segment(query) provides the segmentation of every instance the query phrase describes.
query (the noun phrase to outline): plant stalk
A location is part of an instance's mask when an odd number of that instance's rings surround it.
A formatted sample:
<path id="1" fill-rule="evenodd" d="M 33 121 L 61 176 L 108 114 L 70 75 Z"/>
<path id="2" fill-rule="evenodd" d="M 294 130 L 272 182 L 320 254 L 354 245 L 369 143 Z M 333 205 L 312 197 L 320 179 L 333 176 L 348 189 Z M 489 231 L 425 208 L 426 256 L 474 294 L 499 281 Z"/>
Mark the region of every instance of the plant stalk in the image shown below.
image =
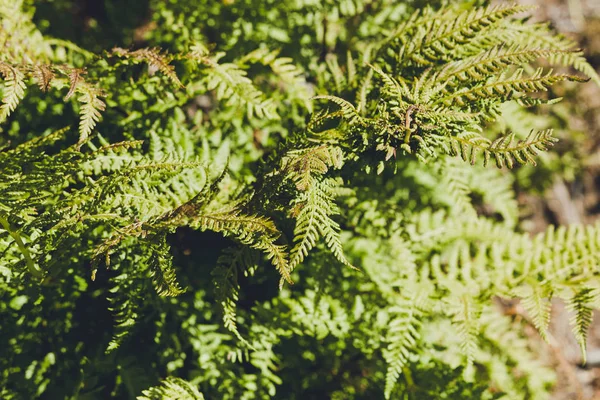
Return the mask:
<path id="1" fill-rule="evenodd" d="M 15 241 L 25 260 L 28 270 L 31 274 L 37 278 L 42 279 L 43 275 L 41 271 L 36 267 L 34 262 L 30 254 L 29 249 L 25 245 L 21 237 L 18 232 L 12 230 L 10 224 L 7 219 L 0 215 L 0 224 L 11 236 Z"/>

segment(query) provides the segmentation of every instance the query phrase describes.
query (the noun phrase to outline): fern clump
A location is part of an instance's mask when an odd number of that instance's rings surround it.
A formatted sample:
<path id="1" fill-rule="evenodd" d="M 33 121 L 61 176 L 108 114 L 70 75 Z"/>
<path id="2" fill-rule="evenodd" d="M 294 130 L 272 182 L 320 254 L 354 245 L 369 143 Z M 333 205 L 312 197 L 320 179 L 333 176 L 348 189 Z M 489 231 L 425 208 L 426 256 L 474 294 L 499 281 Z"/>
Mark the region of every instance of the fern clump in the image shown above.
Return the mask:
<path id="1" fill-rule="evenodd" d="M 600 227 L 596 225 L 551 226 L 534 237 L 522 230 L 513 170 L 541 163 L 558 140 L 555 127 L 502 130 L 507 109 L 525 118 L 562 100 L 553 96 L 556 86 L 600 83 L 597 73 L 571 41 L 526 18 L 532 8 L 518 5 L 476 6 L 471 2 L 421 7 L 393 1 L 146 1 L 148 19 L 133 28 L 122 21 L 139 21 L 138 8 L 104 2 L 106 25 L 89 22 L 88 30 L 100 36 L 52 38 L 64 34 L 54 19 L 70 2 L 62 0 L 33 8 L 29 2 L 0 1 L 1 34 L 6 50 L 0 57 L 0 73 L 3 79 L 0 117 L 0 312 L 4 324 L 0 337 L 0 398 L 246 399 L 281 398 L 471 398 L 546 399 L 556 376 L 542 357 L 541 345 L 526 334 L 531 324 L 547 340 L 552 298 L 563 299 L 572 313 L 571 326 L 585 360 L 587 332 L 599 300 Z M 517 300 L 525 312 L 514 319 L 498 304 Z M 116 35 L 102 26 L 120 27 Z"/>

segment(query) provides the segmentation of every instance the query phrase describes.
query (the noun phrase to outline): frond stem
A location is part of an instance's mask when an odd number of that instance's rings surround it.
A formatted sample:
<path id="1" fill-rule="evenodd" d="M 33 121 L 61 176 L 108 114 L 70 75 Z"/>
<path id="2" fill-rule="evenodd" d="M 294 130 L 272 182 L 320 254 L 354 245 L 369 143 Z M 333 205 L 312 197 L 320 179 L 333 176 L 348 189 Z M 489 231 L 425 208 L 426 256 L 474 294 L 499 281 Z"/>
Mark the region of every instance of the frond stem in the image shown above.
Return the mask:
<path id="1" fill-rule="evenodd" d="M 18 232 L 12 230 L 10 224 L 7 219 L 0 215 L 0 223 L 4 229 L 8 232 L 15 241 L 19 249 L 23 255 L 25 259 L 27 267 L 30 273 L 37 278 L 41 279 L 43 276 L 42 272 L 36 267 L 34 262 L 30 254 L 29 249 L 25 245 L 21 237 Z"/>

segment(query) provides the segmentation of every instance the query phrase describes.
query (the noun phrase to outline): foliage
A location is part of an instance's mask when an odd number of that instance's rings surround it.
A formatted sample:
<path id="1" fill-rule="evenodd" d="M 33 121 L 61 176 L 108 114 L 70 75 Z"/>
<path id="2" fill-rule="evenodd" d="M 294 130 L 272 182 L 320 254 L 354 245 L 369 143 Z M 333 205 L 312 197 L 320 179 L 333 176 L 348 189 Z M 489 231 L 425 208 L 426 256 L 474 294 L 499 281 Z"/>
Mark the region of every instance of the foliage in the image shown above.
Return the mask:
<path id="1" fill-rule="evenodd" d="M 0 147 L 0 313 L 2 317 L 0 393 L 6 399 L 58 398 L 219 399 L 302 398 L 466 398 L 545 399 L 555 377 L 541 360 L 539 347 L 524 333 L 529 320 L 544 338 L 550 319 L 549 300 L 563 298 L 573 312 L 572 329 L 584 352 L 588 327 L 599 300 L 600 226 L 551 227 L 534 237 L 521 230 L 511 168 L 536 164 L 557 140 L 551 127 L 502 130 L 507 108 L 533 119 L 530 112 L 555 106 L 552 87 L 600 80 L 571 41 L 524 17 L 530 8 L 516 5 L 486 7 L 470 0 L 444 6 L 385 0 L 205 1 L 147 2 L 147 19 L 134 29 L 125 23 L 119 32 L 102 32 L 102 26 L 118 27 L 127 4 L 103 0 L 105 24 L 89 25 L 96 36 L 69 37 L 54 18 L 73 4 L 59 0 L 33 8 L 33 2 L 0 0 L 1 36 L 7 50 L 0 57 L 0 72 L 3 76 Z M 501 299 L 520 299 L 528 318 L 503 315 Z"/>

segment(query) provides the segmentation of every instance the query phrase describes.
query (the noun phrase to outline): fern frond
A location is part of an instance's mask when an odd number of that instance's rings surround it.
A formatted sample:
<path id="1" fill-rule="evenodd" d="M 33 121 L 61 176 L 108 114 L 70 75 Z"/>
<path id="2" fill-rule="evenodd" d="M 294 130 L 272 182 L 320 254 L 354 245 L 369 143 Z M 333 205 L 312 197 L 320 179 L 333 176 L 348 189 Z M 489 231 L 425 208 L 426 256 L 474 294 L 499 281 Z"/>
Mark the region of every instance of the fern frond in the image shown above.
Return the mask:
<path id="1" fill-rule="evenodd" d="M 270 51 L 266 48 L 259 48 L 243 57 L 240 62 L 250 61 L 263 64 L 270 67 L 273 72 L 281 81 L 286 87 L 288 91 L 292 91 L 297 94 L 307 108 L 312 112 L 312 105 L 310 101 L 311 96 L 308 83 L 305 77 L 305 73 L 301 68 L 294 64 L 294 59 L 287 57 L 278 57 L 279 51 Z"/>
<path id="2" fill-rule="evenodd" d="M 363 120 L 362 118 L 354 106 L 349 102 L 341 98 L 335 96 L 325 95 L 319 95 L 312 98 L 315 99 L 323 99 L 328 100 L 334 103 L 340 107 L 343 116 L 351 125 L 358 124 L 363 124 Z"/>
<path id="3" fill-rule="evenodd" d="M 402 79 L 398 80 L 395 79 L 383 71 L 377 66 L 369 64 L 369 67 L 380 76 L 388 93 L 399 100 L 403 98 L 410 99 L 414 104 L 415 100 L 410 89 Z"/>
<path id="4" fill-rule="evenodd" d="M 475 210 L 471 201 L 471 190 L 469 186 L 469 176 L 462 166 L 454 161 L 454 159 L 446 157 L 441 166 L 441 174 L 442 184 L 447 187 L 449 193 L 451 198 L 452 211 L 454 212 L 463 214 L 467 218 L 477 217 L 477 213 Z"/>
<path id="5" fill-rule="evenodd" d="M 547 58 L 550 63 L 563 65 L 572 67 L 589 77 L 600 87 L 600 77 L 593 66 L 585 59 L 583 51 L 577 48 L 577 43 L 561 34 L 557 34 L 551 30 L 547 23 L 537 24 L 520 23 L 507 26 L 504 35 L 498 34 L 499 39 L 503 41 L 523 43 L 528 46 L 538 47 L 555 50 Z"/>
<path id="6" fill-rule="evenodd" d="M 324 175 L 331 168 L 339 169 L 343 164 L 343 152 L 339 147 L 323 145 L 319 145 L 305 149 L 289 151 L 282 161 L 282 169 L 287 176 L 294 181 L 298 190 L 307 190 L 314 182 L 315 176 Z"/>
<path id="7" fill-rule="evenodd" d="M 81 83 L 85 81 L 83 77 L 87 72 L 85 69 L 77 68 L 71 68 L 67 67 L 66 70 L 69 81 L 69 89 L 67 93 L 64 98 L 64 101 L 68 101 L 76 92 L 77 88 L 79 87 Z"/>
<path id="8" fill-rule="evenodd" d="M 151 243 L 150 247 L 152 251 L 152 255 L 150 256 L 148 266 L 155 289 L 158 295 L 172 297 L 177 296 L 185 292 L 185 289 L 182 289 L 177 281 L 175 272 L 172 261 L 172 257 L 169 252 L 170 247 L 167 242 L 165 233 L 155 238 L 151 238 Z"/>
<path id="9" fill-rule="evenodd" d="M 237 313 L 236 309 L 239 296 L 239 290 L 238 275 L 243 272 L 247 274 L 254 269 L 257 260 L 255 256 L 256 252 L 250 250 L 246 247 L 225 249 L 220 257 L 218 258 L 216 268 L 212 271 L 215 287 L 215 297 L 220 306 L 222 314 L 222 318 L 225 328 L 232 332 L 243 344 L 250 345 L 241 335 L 237 327 Z"/>
<path id="10" fill-rule="evenodd" d="M 474 299 L 469 295 L 464 295 L 450 300 L 451 313 L 453 316 L 452 322 L 457 329 L 461 339 L 461 345 L 462 353 L 466 355 L 467 361 L 470 365 L 473 362 L 478 340 L 479 332 L 479 317 L 481 313 L 480 307 Z"/>
<path id="11" fill-rule="evenodd" d="M 515 293 L 522 299 L 522 304 L 532 320 L 534 325 L 537 329 L 543 339 L 547 341 L 547 331 L 550 319 L 551 308 L 551 304 L 548 299 L 551 294 L 547 287 L 541 286 L 536 284 L 532 284 L 523 288 L 519 288 Z"/>
<path id="12" fill-rule="evenodd" d="M 254 215 L 248 215 L 243 213 L 238 209 L 226 209 L 212 212 L 203 213 L 190 220 L 188 224 L 193 228 L 198 228 L 204 230 L 210 230 L 218 232 L 238 232 L 246 234 L 275 234 L 277 229 L 272 221 L 265 217 Z"/>
<path id="13" fill-rule="evenodd" d="M 514 183 L 514 176 L 497 169 L 490 169 L 476 168 L 471 171 L 471 176 L 469 180 L 469 186 L 473 192 L 480 194 L 485 205 L 490 206 L 503 217 L 504 223 L 510 226 L 514 226 L 518 223 L 519 211 L 513 187 Z"/>
<path id="14" fill-rule="evenodd" d="M 78 100 L 81 104 L 79 130 L 80 135 L 79 139 L 79 143 L 83 143 L 89 136 L 100 119 L 102 111 L 105 111 L 106 105 L 99 97 L 104 95 L 102 91 L 90 85 L 85 85 L 79 85 L 77 89 L 81 94 Z"/>
<path id="15" fill-rule="evenodd" d="M 215 90 L 216 94 L 219 99 L 227 100 L 229 105 L 242 105 L 246 107 L 249 119 L 254 115 L 260 118 L 278 119 L 278 117 L 275 104 L 269 99 L 265 99 L 265 95 L 253 85 L 251 80 L 247 77 L 247 73 L 237 65 L 232 63 L 219 64 L 218 60 L 218 56 L 212 57 L 204 46 L 197 44 L 192 47 L 187 57 L 210 68 L 211 71 L 206 78 L 208 90 Z"/>
<path id="16" fill-rule="evenodd" d="M 141 396 L 136 397 L 137 400 L 204 400 L 203 393 L 199 392 L 197 387 L 191 383 L 180 378 L 174 377 L 169 377 L 161 382 L 160 386 L 156 386 L 143 391 Z"/>
<path id="17" fill-rule="evenodd" d="M 420 335 L 422 313 L 414 306 L 408 304 L 402 307 L 398 306 L 389 308 L 393 316 L 388 323 L 386 338 L 387 346 L 383 352 L 383 356 L 387 364 L 384 395 L 386 399 L 390 399 L 395 385 L 417 344 Z"/>
<path id="18" fill-rule="evenodd" d="M 138 308 L 135 300 L 141 291 L 138 282 L 130 278 L 127 273 L 123 273 L 112 279 L 114 286 L 109 290 L 110 294 L 108 300 L 110 304 L 109 309 L 113 315 L 114 325 L 113 336 L 107 347 L 106 352 L 108 353 L 116 350 L 131 332 L 138 319 Z"/>
<path id="19" fill-rule="evenodd" d="M 565 51 L 560 50 L 548 49 L 530 48 L 518 45 L 509 46 L 501 45 L 497 45 L 486 51 L 474 56 L 463 59 L 450 62 L 441 70 L 437 79 L 450 81 L 447 83 L 452 86 L 465 82 L 473 83 L 471 82 L 482 80 L 512 65 L 523 65 L 528 63 L 541 57 L 547 57 L 554 54 L 565 53 Z"/>
<path id="20" fill-rule="evenodd" d="M 188 226 L 195 229 L 215 231 L 234 236 L 242 243 L 264 252 L 266 256 L 276 268 L 284 280 L 291 283 L 290 270 L 287 259 L 285 246 L 275 244 L 281 233 L 270 219 L 262 216 L 245 214 L 238 208 L 228 208 L 212 211 L 208 211 L 194 203 L 193 200 L 159 217 L 154 224 L 160 227 L 171 227 Z"/>
<path id="21" fill-rule="evenodd" d="M 133 51 L 129 51 L 118 47 L 112 48 L 112 53 L 120 57 L 132 58 L 133 59 L 141 62 L 145 62 L 152 68 L 154 68 L 159 71 L 172 81 L 177 86 L 183 88 L 184 86 L 175 72 L 175 67 L 169 63 L 169 56 L 162 54 L 159 48 L 144 48 Z"/>
<path id="22" fill-rule="evenodd" d="M 586 361 L 586 350 L 588 331 L 593 319 L 593 312 L 597 304 L 600 294 L 597 288 L 584 288 L 573 295 L 569 300 L 567 306 L 570 312 L 573 314 L 570 320 L 573 332 L 582 352 L 582 361 L 584 365 Z"/>
<path id="23" fill-rule="evenodd" d="M 527 138 L 514 143 L 514 132 L 500 137 L 493 142 L 477 134 L 468 132 L 449 138 L 451 145 L 451 154 L 454 155 L 460 154 L 463 160 L 474 164 L 478 153 L 483 153 L 484 159 L 484 167 L 488 163 L 490 158 L 494 158 L 499 169 L 505 166 L 512 168 L 516 162 L 523 164 L 529 163 L 536 166 L 535 157 L 539 151 L 545 151 L 557 141 L 552 135 L 553 131 L 550 129 L 537 132 L 531 131 Z"/>
<path id="24" fill-rule="evenodd" d="M 294 246 L 290 252 L 290 269 L 294 268 L 302 262 L 309 252 L 317 243 L 323 237 L 329 249 L 340 262 L 348 266 L 352 266 L 344 255 L 339 232 L 341 227 L 330 216 L 338 212 L 332 191 L 337 182 L 332 179 L 326 179 L 315 183 L 294 200 L 294 209 L 300 209 L 295 213 L 296 219 L 296 226 L 294 230 Z"/>
<path id="25" fill-rule="evenodd" d="M 19 68 L 3 62 L 0 62 L 0 72 L 4 78 L 4 87 L 2 101 L 2 105 L 0 108 L 0 122 L 4 121 L 16 108 L 21 99 L 24 97 L 26 86 L 24 81 L 25 77 L 23 73 Z"/>
<path id="26" fill-rule="evenodd" d="M 407 62 L 419 65 L 430 65 L 437 61 L 450 59 L 455 48 L 464 45 L 483 31 L 490 29 L 500 21 L 515 14 L 531 10 L 532 6 L 506 5 L 500 6 L 491 6 L 485 9 L 479 8 L 469 11 L 462 11 L 457 16 L 453 9 L 448 9 L 448 15 L 439 20 L 434 18 L 424 18 L 423 24 L 414 24 L 415 32 L 401 48 L 397 56 L 398 62 Z M 405 30 L 403 37 L 408 37 Z M 443 20 L 449 17 L 453 20 Z"/>
<path id="27" fill-rule="evenodd" d="M 35 64 L 32 69 L 33 76 L 37 82 L 39 87 L 43 92 L 47 92 L 50 86 L 50 84 L 55 77 L 56 76 L 54 72 L 50 66 L 43 64 Z"/>
<path id="28" fill-rule="evenodd" d="M 435 104 L 444 104 L 448 106 L 457 105 L 463 107 L 469 102 L 488 99 L 494 97 L 505 99 L 510 99 L 518 93 L 525 93 L 541 91 L 545 91 L 551 86 L 559 82 L 566 81 L 584 82 L 587 80 L 577 76 L 562 74 L 554 75 L 550 69 L 545 75 L 543 69 L 539 67 L 531 77 L 523 77 L 523 69 L 518 69 L 508 78 L 503 74 L 489 80 L 484 83 L 461 89 L 440 98 L 436 100 Z"/>

